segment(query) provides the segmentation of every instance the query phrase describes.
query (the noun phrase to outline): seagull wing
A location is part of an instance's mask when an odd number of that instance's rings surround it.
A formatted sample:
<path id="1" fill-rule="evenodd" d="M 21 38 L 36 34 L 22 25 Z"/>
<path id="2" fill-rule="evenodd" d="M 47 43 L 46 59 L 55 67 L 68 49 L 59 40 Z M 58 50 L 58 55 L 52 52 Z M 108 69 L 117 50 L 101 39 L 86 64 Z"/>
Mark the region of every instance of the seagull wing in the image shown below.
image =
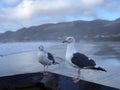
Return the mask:
<path id="1" fill-rule="evenodd" d="M 81 68 L 91 66 L 95 66 L 96 65 L 95 61 L 91 59 L 90 61 L 89 59 L 86 55 L 79 53 L 74 53 L 72 59 L 71 58 L 72 63 L 80 67 Z"/>
<path id="2" fill-rule="evenodd" d="M 48 52 L 47 55 L 48 55 L 48 59 L 52 61 L 53 65 L 55 62 L 55 60 L 52 54 Z"/>

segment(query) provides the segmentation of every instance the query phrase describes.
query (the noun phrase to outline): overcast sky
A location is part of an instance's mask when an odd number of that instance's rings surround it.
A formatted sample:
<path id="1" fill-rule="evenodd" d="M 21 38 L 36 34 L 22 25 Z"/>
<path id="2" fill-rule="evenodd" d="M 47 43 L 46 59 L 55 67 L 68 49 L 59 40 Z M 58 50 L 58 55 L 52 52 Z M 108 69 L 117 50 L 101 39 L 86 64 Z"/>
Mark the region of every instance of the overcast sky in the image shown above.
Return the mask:
<path id="1" fill-rule="evenodd" d="M 0 0 L 0 33 L 7 31 L 15 31 L 23 27 L 27 27 L 44 24 L 45 23 L 54 23 L 66 21 L 83 20 L 90 20 L 99 19 L 114 20 L 118 18 L 120 18 L 120 0 Z"/>

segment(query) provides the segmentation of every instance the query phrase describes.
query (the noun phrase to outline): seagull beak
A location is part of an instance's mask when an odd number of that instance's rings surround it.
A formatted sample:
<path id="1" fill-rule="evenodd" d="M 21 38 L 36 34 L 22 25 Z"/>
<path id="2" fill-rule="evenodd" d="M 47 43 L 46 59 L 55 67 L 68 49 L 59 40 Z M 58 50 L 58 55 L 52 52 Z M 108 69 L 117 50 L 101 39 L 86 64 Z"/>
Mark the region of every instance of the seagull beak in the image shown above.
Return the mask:
<path id="1" fill-rule="evenodd" d="M 64 43 L 69 42 L 67 40 L 63 40 L 62 43 Z"/>

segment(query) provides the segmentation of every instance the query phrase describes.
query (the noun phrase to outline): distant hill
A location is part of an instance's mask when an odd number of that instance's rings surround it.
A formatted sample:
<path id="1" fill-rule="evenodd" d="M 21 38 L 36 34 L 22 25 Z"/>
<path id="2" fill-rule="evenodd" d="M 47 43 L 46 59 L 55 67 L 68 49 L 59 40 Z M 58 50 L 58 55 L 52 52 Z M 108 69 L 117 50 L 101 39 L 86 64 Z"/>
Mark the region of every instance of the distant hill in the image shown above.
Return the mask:
<path id="1" fill-rule="evenodd" d="M 80 21 L 82 20 L 77 21 L 67 22 L 55 23 L 57 24 L 51 23 L 45 24 L 37 26 L 33 26 L 28 28 L 22 28 L 15 32 L 8 31 L 0 34 L 0 42 L 8 42 L 25 41 L 31 41 L 48 40 L 57 40 L 67 36 L 73 36 L 78 40 L 82 39 L 87 40 L 120 40 L 120 18 L 113 21 L 101 20 L 85 21 Z"/>

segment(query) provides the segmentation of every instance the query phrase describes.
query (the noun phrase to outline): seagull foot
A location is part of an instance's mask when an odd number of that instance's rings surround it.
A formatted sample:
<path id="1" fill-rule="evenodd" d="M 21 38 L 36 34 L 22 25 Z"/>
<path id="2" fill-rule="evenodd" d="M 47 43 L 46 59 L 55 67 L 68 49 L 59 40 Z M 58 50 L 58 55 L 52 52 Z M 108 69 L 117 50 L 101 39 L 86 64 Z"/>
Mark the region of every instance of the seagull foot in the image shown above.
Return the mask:
<path id="1" fill-rule="evenodd" d="M 48 75 L 48 72 L 43 72 L 43 75 L 46 76 Z"/>
<path id="2" fill-rule="evenodd" d="M 78 77 L 76 78 L 72 78 L 74 83 L 78 83 L 80 80 L 80 78 Z"/>

